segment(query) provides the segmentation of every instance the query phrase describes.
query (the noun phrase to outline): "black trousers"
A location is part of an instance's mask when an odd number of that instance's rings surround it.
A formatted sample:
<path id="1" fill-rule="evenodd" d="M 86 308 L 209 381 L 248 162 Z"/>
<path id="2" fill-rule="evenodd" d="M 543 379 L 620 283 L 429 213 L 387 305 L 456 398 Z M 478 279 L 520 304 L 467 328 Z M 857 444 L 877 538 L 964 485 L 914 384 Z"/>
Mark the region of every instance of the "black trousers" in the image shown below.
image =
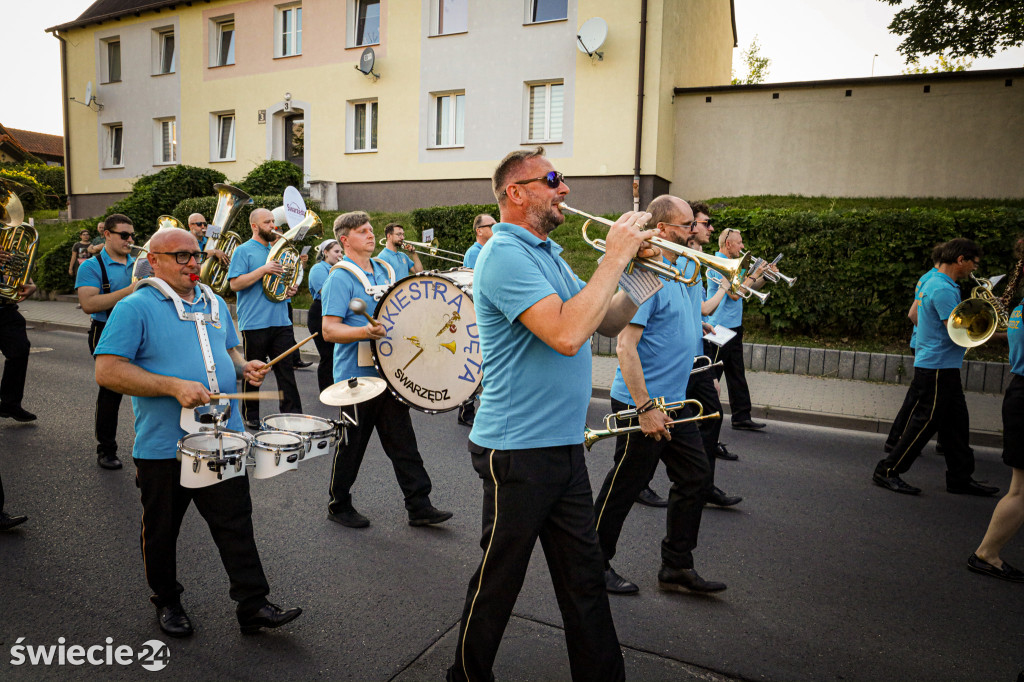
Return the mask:
<path id="1" fill-rule="evenodd" d="M 2 475 L 0 475 L 0 512 L 2 512 L 4 508 L 5 498 L 2 480 Z"/>
<path id="2" fill-rule="evenodd" d="M 267 361 L 279 355 L 295 344 L 292 326 L 279 326 L 246 331 L 242 332 L 245 359 Z M 302 413 L 301 400 L 295 379 L 293 363 L 287 358 L 272 366 L 279 390 L 283 393 L 279 406 L 279 413 Z M 241 400 L 243 418 L 247 421 L 259 421 L 260 417 L 259 401 L 253 400 Z M 243 392 L 257 391 L 260 389 L 242 381 Z"/>
<path id="3" fill-rule="evenodd" d="M 25 318 L 19 313 L 17 304 L 0 304 L 0 351 L 5 357 L 3 376 L 0 382 L 0 406 L 9 407 L 21 407 L 31 346 L 27 336 Z"/>
<path id="4" fill-rule="evenodd" d="M 238 604 L 239 611 L 257 609 L 265 603 L 269 588 L 260 560 L 255 542 L 252 521 L 252 507 L 247 476 L 240 476 L 210 486 L 191 489 L 180 485 L 180 463 L 175 459 L 156 460 L 134 459 L 137 471 L 136 484 L 140 489 L 143 508 L 140 541 L 147 582 L 154 593 L 152 600 L 157 606 L 178 604 L 184 588 L 176 579 L 176 544 L 182 520 L 192 501 L 207 524 L 230 580 L 229 596 Z"/>
<path id="5" fill-rule="evenodd" d="M 391 460 L 398 483 L 404 495 L 406 510 L 412 513 L 430 506 L 429 496 L 432 486 L 418 449 L 408 407 L 397 400 L 388 390 L 371 400 L 358 405 L 358 411 L 353 411 L 352 405 L 341 408 L 348 414 L 357 418 L 359 426 L 348 428 L 348 445 L 339 444 L 335 453 L 330 482 L 329 514 L 353 510 L 351 488 L 357 477 L 370 438 L 375 428 L 386 456 Z"/>
<path id="6" fill-rule="evenodd" d="M 690 375 L 686 391 L 686 398 L 696 400 L 701 403 L 705 415 L 723 411 L 714 383 L 715 379 L 712 369 Z M 703 448 L 708 461 L 711 479 L 710 491 L 715 484 L 716 459 L 715 454 L 719 440 L 722 426 L 722 418 L 701 420 L 697 425 L 701 438 Z"/>
<path id="7" fill-rule="evenodd" d="M 582 445 L 506 451 L 486 450 L 470 442 L 469 447 L 474 467 L 483 481 L 482 561 L 469 582 L 453 667 L 448 670 L 448 680 L 493 680 L 493 663 L 505 629 L 522 586 L 536 540 L 540 540 L 549 569 L 564 625 L 572 679 L 577 681 L 624 680 L 624 665 L 604 586 L 602 556 L 595 531 L 592 494 Z"/>
<path id="8" fill-rule="evenodd" d="M 318 299 L 312 302 L 307 314 L 307 328 L 310 334 L 318 334 L 313 341 L 316 346 L 319 356 L 317 371 L 318 387 L 321 392 L 334 383 L 333 372 L 334 351 L 335 345 L 323 339 L 322 324 L 322 301 Z"/>
<path id="9" fill-rule="evenodd" d="M 947 468 L 947 484 L 957 485 L 971 480 L 975 465 L 973 453 L 969 445 L 969 415 L 958 368 L 936 369 L 915 368 L 915 374 L 908 390 L 907 398 L 912 401 L 913 407 L 907 420 L 906 428 L 889 455 L 876 465 L 876 472 L 885 476 L 906 473 L 920 454 L 924 445 L 937 433 L 943 445 Z"/>
<path id="10" fill-rule="evenodd" d="M 885 451 L 890 453 L 906 430 L 910 415 L 914 408 L 915 400 L 909 390 L 904 401 L 893 422 L 885 442 Z M 944 447 L 941 442 L 941 433 L 938 440 L 939 447 Z"/>
<path id="11" fill-rule="evenodd" d="M 746 381 L 743 354 L 743 325 L 732 329 L 737 335 L 720 347 L 705 341 L 705 353 L 713 362 L 722 361 L 723 367 L 715 370 L 719 381 L 724 373 L 728 391 L 731 409 L 731 419 L 733 423 L 751 420 L 751 400 L 748 386 Z"/>
<path id="12" fill-rule="evenodd" d="M 696 547 L 704 502 L 712 487 L 710 468 L 696 425 L 692 422 L 669 427 L 673 439 L 656 441 L 636 432 L 617 437 L 614 464 L 606 476 L 595 503 L 596 527 L 606 565 L 615 557 L 617 543 L 623 524 L 639 493 L 647 484 L 659 461 L 664 462 L 671 484 L 666 520 L 666 536 L 662 542 L 662 563 L 669 568 L 693 568 L 692 550 Z M 618 412 L 632 407 L 612 398 L 612 412 Z M 676 418 L 692 417 L 692 412 L 688 408 L 676 413 Z M 632 419 L 625 426 L 638 425 L 638 419 Z"/>
<path id="13" fill-rule="evenodd" d="M 119 411 L 122 398 L 122 394 L 104 387 L 100 386 L 97 399 L 95 413 L 95 434 L 97 441 L 97 455 L 115 455 L 118 449 L 117 434 Z M 90 352 L 94 352 L 102 335 L 106 323 L 93 320 L 90 328 L 88 341 Z"/>

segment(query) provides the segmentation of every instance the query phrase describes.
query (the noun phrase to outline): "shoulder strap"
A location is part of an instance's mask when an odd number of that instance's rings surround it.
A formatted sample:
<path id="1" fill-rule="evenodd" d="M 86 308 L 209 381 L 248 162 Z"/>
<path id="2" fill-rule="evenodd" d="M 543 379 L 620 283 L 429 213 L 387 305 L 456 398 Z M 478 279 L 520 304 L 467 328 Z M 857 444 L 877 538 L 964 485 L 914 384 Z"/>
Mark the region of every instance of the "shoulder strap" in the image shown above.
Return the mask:
<path id="1" fill-rule="evenodd" d="M 389 278 L 389 284 L 394 284 L 396 278 L 396 274 L 394 269 L 392 265 L 386 261 L 382 259 L 378 258 L 371 258 L 371 261 L 376 262 L 380 264 L 384 267 L 388 274 Z"/>
<path id="2" fill-rule="evenodd" d="M 102 282 L 101 293 L 106 294 L 110 293 L 111 289 L 106 269 L 102 257 L 102 251 L 95 256 L 101 271 Z"/>

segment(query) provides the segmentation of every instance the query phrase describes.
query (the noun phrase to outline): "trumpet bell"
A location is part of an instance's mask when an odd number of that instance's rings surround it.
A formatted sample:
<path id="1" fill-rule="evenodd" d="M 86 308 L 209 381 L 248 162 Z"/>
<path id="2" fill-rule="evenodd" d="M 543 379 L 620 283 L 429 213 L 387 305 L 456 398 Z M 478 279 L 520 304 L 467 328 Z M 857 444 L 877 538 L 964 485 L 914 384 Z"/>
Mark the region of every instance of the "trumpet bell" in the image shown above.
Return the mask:
<path id="1" fill-rule="evenodd" d="M 991 338 L 997 330 L 999 317 L 994 306 L 986 300 L 979 298 L 969 298 L 958 305 L 950 314 L 947 325 L 947 331 L 950 338 L 955 344 L 965 348 L 971 348 L 981 345 Z"/>
<path id="2" fill-rule="evenodd" d="M 19 198 L 13 191 L 9 191 L 6 197 L 0 198 L 0 223 L 9 227 L 13 227 L 20 226 L 24 221 L 24 210 Z"/>

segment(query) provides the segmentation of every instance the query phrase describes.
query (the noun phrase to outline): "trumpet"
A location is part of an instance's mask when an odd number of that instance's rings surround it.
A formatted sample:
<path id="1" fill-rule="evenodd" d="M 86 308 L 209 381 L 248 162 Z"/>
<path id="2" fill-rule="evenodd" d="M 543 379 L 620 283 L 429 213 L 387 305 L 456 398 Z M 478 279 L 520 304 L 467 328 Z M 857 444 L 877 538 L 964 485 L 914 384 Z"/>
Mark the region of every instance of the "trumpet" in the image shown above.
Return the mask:
<path id="1" fill-rule="evenodd" d="M 460 266 L 463 262 L 463 255 L 457 252 L 441 249 L 436 238 L 428 243 L 403 240 L 396 244 L 397 248 L 401 250 L 406 245 L 413 247 L 413 251 L 419 254 L 433 257 L 451 262 L 457 262 Z M 378 244 L 385 247 L 387 243 L 386 237 L 379 240 Z M 438 255 L 438 253 L 442 253 L 458 257 L 454 258 Z"/>
<path id="2" fill-rule="evenodd" d="M 694 366 L 691 370 L 690 375 L 714 369 L 724 367 L 724 362 L 720 361 L 713 363 L 709 356 L 703 355 L 694 358 Z M 708 363 L 697 367 L 697 363 L 703 360 Z"/>
<path id="3" fill-rule="evenodd" d="M 972 272 L 971 276 L 978 285 L 972 291 L 971 297 L 958 304 L 950 314 L 947 326 L 947 333 L 954 343 L 967 349 L 981 345 L 991 338 L 997 331 L 1006 331 L 1009 325 L 1009 314 L 1002 300 L 992 294 L 993 283 L 989 279 L 977 278 Z"/>
<path id="4" fill-rule="evenodd" d="M 761 274 L 766 279 L 774 283 L 781 281 L 785 282 L 791 288 L 797 279 L 796 277 L 789 277 L 776 270 L 771 269 L 782 259 L 783 255 L 780 252 L 770 264 L 762 258 L 754 258 L 751 264 L 751 272 L 756 272 L 758 268 L 764 265 L 768 265 Z"/>
<path id="5" fill-rule="evenodd" d="M 605 430 L 595 430 L 585 426 L 584 435 L 584 444 L 588 451 L 598 441 L 605 438 L 638 432 L 642 429 L 639 425 L 624 427 L 617 427 L 614 422 L 633 419 L 639 416 L 636 408 L 633 408 L 606 415 L 604 420 Z M 702 404 L 696 400 L 690 399 L 666 403 L 663 397 L 654 399 L 655 408 L 671 416 L 674 412 L 683 409 L 686 405 L 694 406 L 697 411 L 696 415 L 692 417 L 668 422 L 666 426 L 711 419 L 721 418 L 720 412 L 705 415 Z"/>

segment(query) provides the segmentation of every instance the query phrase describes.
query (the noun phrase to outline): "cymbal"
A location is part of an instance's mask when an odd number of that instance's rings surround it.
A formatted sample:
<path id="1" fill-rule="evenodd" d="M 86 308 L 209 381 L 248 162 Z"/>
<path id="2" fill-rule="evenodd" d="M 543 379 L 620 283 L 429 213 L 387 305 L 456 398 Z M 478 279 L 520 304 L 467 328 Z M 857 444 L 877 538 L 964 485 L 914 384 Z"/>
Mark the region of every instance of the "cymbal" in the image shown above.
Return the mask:
<path id="1" fill-rule="evenodd" d="M 320 401 L 326 405 L 337 406 L 351 405 L 367 401 L 381 394 L 386 388 L 386 384 L 383 379 L 376 377 L 359 377 L 346 380 L 333 384 L 320 393 Z"/>

